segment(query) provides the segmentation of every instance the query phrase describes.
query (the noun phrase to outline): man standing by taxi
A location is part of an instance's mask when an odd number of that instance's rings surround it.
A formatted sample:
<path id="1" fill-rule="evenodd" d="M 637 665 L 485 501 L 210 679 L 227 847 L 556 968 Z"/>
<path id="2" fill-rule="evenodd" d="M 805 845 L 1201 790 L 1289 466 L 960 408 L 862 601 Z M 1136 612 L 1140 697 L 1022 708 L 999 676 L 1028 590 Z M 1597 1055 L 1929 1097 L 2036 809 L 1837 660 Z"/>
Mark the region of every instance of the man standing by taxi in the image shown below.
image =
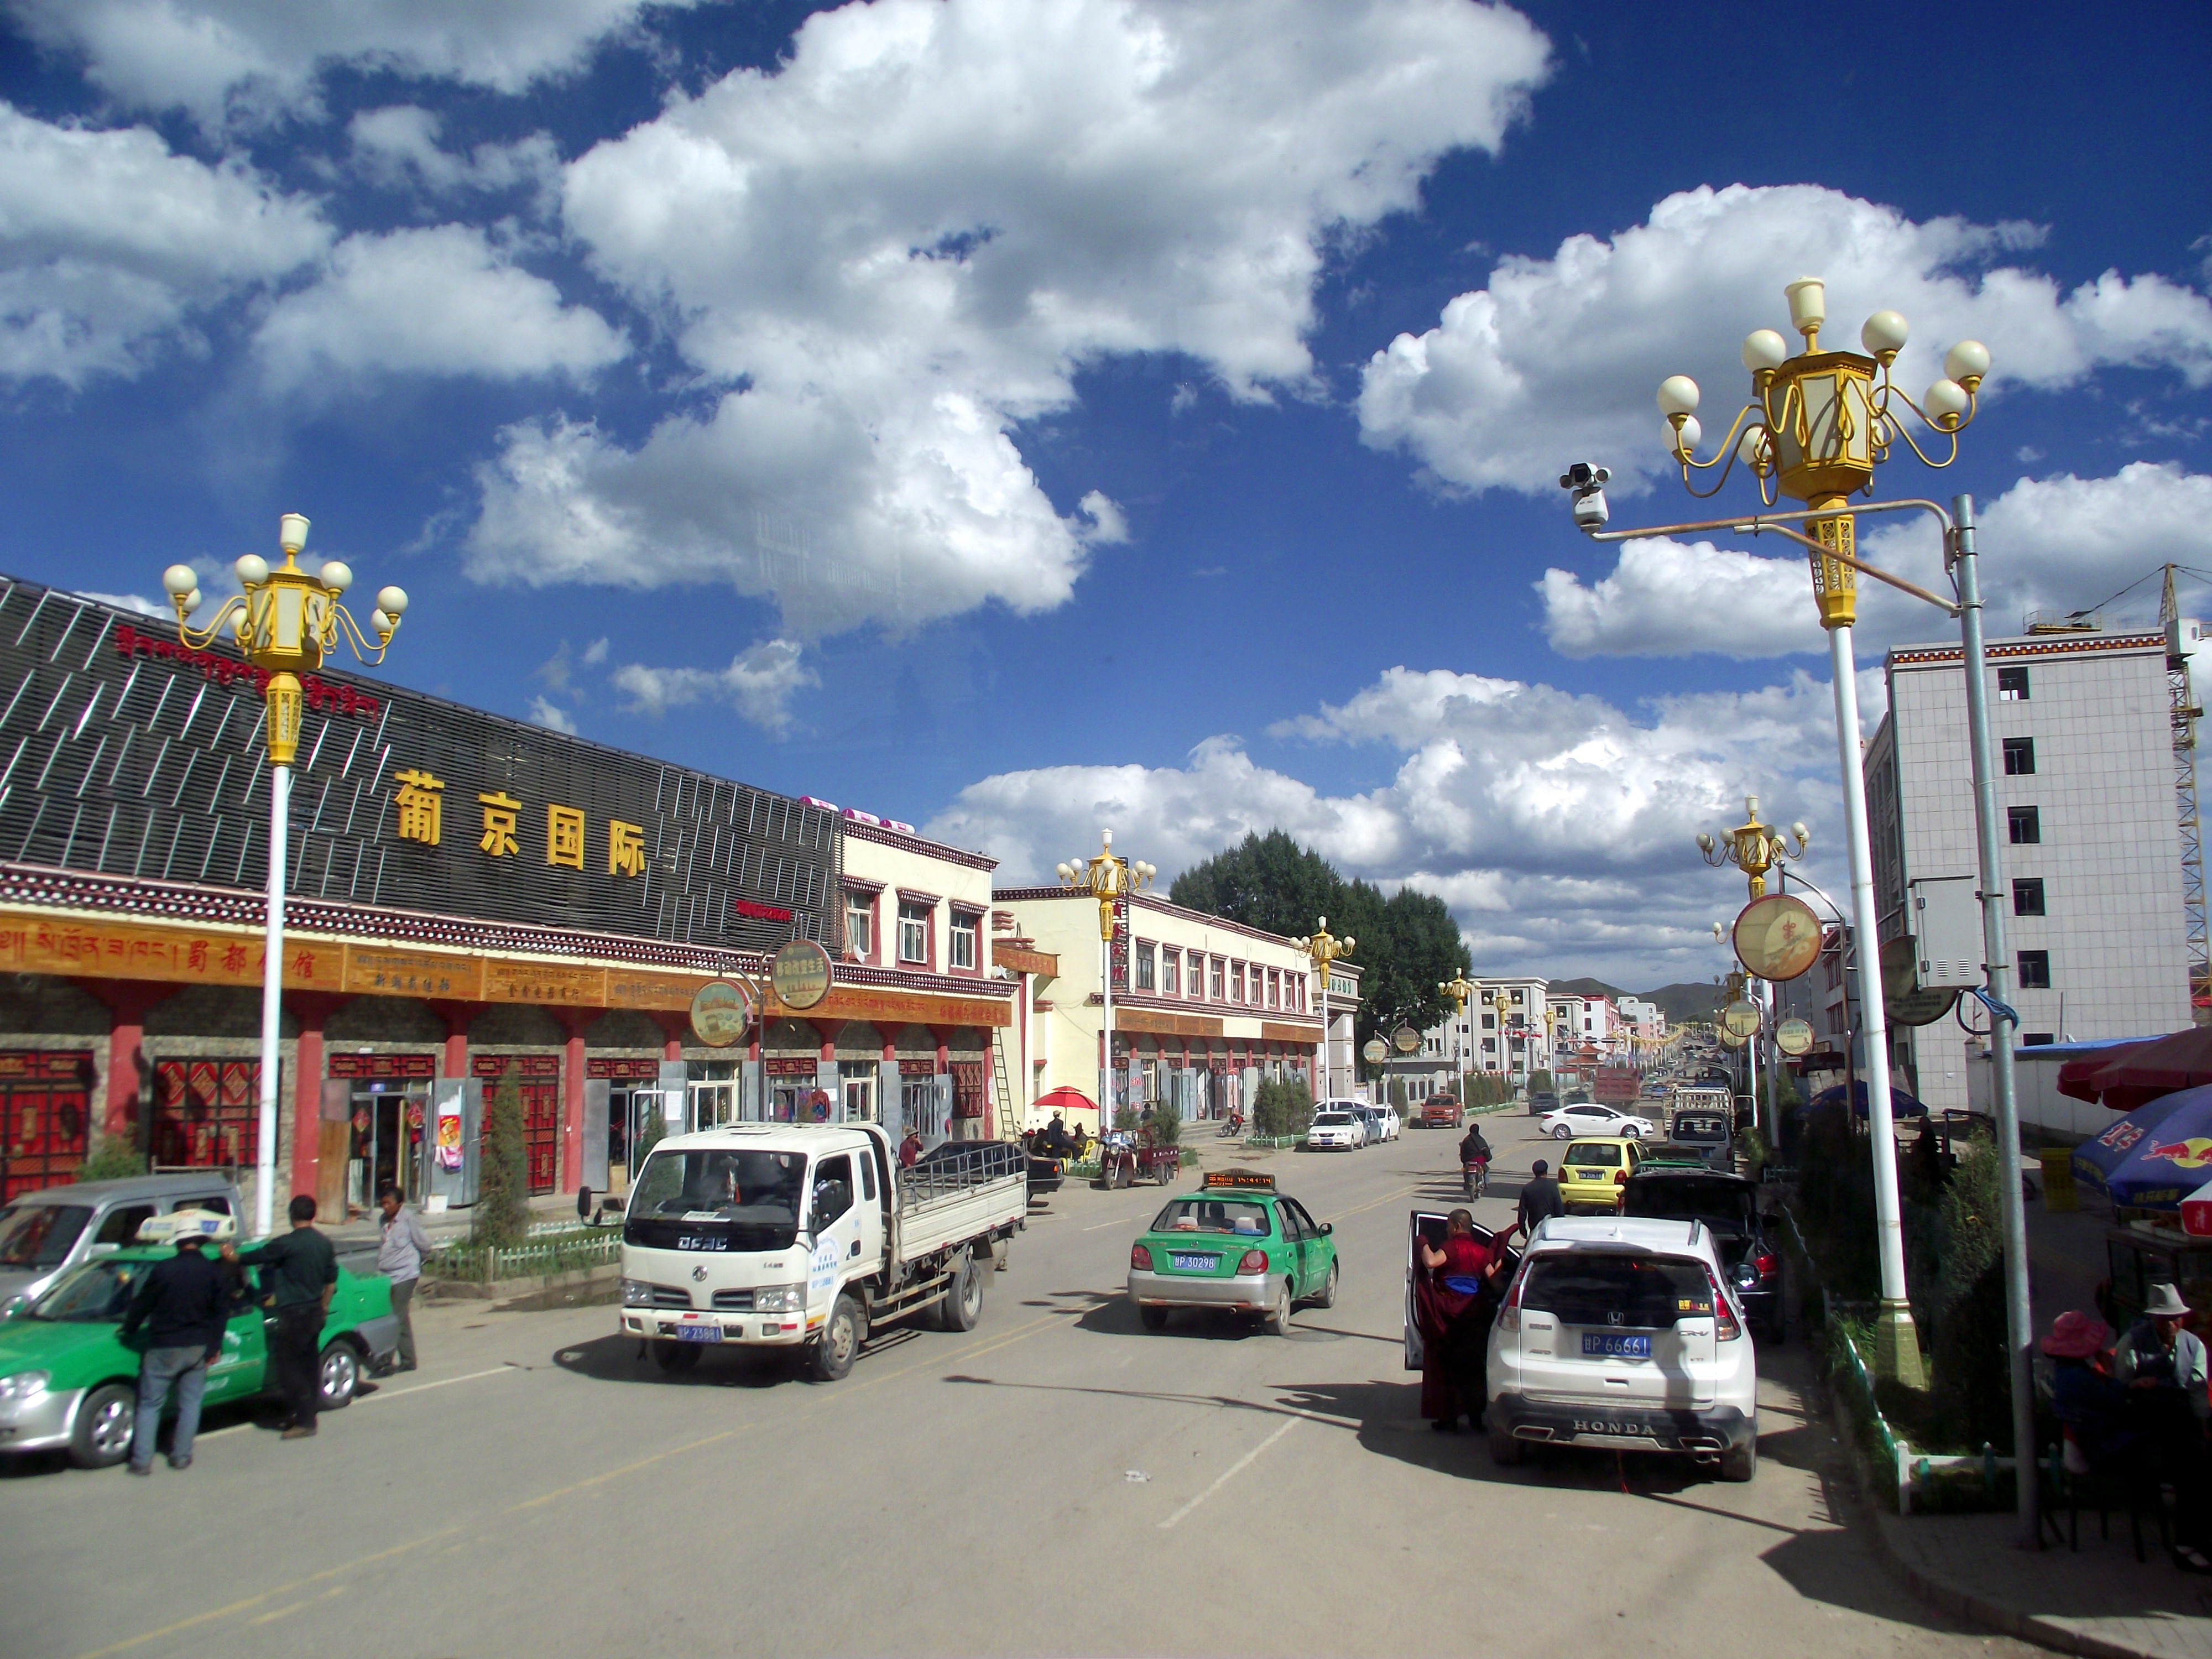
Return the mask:
<path id="1" fill-rule="evenodd" d="M 271 1364 L 292 1418 L 281 1437 L 287 1440 L 314 1437 L 319 1401 L 320 1334 L 338 1279 L 336 1253 L 327 1238 L 313 1225 L 318 1208 L 313 1195 L 296 1194 L 288 1206 L 290 1231 L 244 1252 L 225 1244 L 223 1260 L 264 1269 L 262 1286 L 265 1299 L 273 1299 L 276 1322 L 270 1344 Z"/>
<path id="2" fill-rule="evenodd" d="M 397 1371 L 406 1372 L 416 1369 L 416 1350 L 411 1326 L 411 1298 L 420 1277 L 423 1260 L 433 1245 L 417 1215 L 405 1207 L 398 1185 L 389 1183 L 378 1196 L 382 1218 L 377 1262 L 378 1270 L 389 1279 L 392 1310 L 398 1323 Z"/>

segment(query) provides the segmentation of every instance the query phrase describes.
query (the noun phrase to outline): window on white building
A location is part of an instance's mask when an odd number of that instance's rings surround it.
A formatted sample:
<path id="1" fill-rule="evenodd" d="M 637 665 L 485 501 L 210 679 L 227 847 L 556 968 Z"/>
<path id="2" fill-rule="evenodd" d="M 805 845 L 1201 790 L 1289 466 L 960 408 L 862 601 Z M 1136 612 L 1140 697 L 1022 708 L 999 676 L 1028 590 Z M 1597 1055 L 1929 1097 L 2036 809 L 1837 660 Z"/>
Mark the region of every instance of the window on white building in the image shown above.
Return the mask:
<path id="1" fill-rule="evenodd" d="M 956 913 L 952 919 L 950 942 L 950 965 L 954 968 L 972 970 L 977 966 L 980 940 L 980 917 Z"/>
<path id="2" fill-rule="evenodd" d="M 1180 951 L 1171 948 L 1163 949 L 1160 954 L 1160 979 L 1159 990 L 1163 995 L 1180 995 L 1180 981 L 1179 967 L 1181 957 Z"/>
<path id="3" fill-rule="evenodd" d="M 1188 994 L 1193 1000 L 1203 1000 L 1206 991 L 1206 958 L 1200 952 L 1194 951 L 1188 953 Z M 1218 996 L 1218 988 L 1217 984 L 1215 994 Z"/>
<path id="4" fill-rule="evenodd" d="M 854 960 L 867 961 L 872 955 L 874 903 L 872 895 L 848 891 L 846 897 L 846 929 L 848 952 Z"/>
<path id="5" fill-rule="evenodd" d="M 1225 990 L 1224 982 L 1227 968 L 1226 960 L 1220 958 L 1212 958 L 1209 981 L 1209 993 L 1212 1000 L 1218 1001 L 1225 1000 Z"/>
<path id="6" fill-rule="evenodd" d="M 1139 940 L 1135 944 L 1135 988 L 1140 992 L 1149 992 L 1157 989 L 1156 966 L 1156 946 L 1151 942 Z"/>
<path id="7" fill-rule="evenodd" d="M 927 965 L 929 960 L 928 939 L 930 913 L 929 908 L 918 903 L 902 902 L 899 909 L 898 952 L 901 963 Z"/>

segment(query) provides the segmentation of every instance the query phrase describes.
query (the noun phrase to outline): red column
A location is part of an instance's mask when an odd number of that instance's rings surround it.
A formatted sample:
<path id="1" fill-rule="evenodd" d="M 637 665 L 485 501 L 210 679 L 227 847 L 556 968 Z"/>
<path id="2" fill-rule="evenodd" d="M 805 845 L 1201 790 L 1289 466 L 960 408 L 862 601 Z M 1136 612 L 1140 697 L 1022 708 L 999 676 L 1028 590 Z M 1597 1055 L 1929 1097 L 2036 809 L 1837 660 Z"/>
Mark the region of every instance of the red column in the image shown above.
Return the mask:
<path id="1" fill-rule="evenodd" d="M 143 1060 L 144 1015 L 153 1006 L 181 988 L 174 985 L 135 981 L 80 980 L 75 982 L 109 1009 L 111 1016 L 106 1099 L 100 1123 L 101 1134 L 134 1136 L 139 1115 L 142 1088 L 148 1074 Z"/>
<path id="2" fill-rule="evenodd" d="M 442 1048 L 441 1075 L 447 1079 L 465 1078 L 470 1074 L 468 1029 L 472 1020 L 488 1006 L 483 1003 L 429 1000 L 425 1004 L 447 1022 L 448 1034 Z"/>
<path id="3" fill-rule="evenodd" d="M 284 999 L 297 1023 L 289 1186 L 293 1194 L 318 1194 L 321 1138 L 320 1101 L 325 1059 L 324 1028 L 329 1016 L 351 999 L 326 993 L 291 993 Z"/>
<path id="4" fill-rule="evenodd" d="M 585 1080 L 586 1066 L 584 1030 L 605 1011 L 563 1009 L 553 1010 L 567 1031 L 562 1077 L 562 1123 L 556 1183 L 557 1191 L 574 1192 L 581 1183 Z"/>
<path id="5" fill-rule="evenodd" d="M 665 1012 L 650 1012 L 649 1016 L 660 1029 L 664 1036 L 663 1059 L 665 1062 L 675 1063 L 682 1060 L 682 1038 L 689 1028 L 688 1015 Z"/>

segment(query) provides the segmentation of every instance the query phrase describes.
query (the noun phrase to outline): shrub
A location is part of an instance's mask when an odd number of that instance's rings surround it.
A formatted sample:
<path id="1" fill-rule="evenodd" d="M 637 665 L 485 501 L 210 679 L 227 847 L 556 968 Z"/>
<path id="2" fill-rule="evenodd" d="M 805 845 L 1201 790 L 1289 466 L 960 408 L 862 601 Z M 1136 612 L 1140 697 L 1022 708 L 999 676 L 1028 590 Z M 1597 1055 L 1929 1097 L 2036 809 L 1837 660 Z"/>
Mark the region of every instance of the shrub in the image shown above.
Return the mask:
<path id="1" fill-rule="evenodd" d="M 1800 1215 L 1808 1248 L 1831 1289 L 1838 1295 L 1859 1301 L 1880 1295 L 1870 1153 L 1847 1108 L 1839 1103 L 1805 1114 L 1797 1158 L 1801 1170 Z"/>
<path id="2" fill-rule="evenodd" d="M 1150 1132 L 1156 1145 L 1173 1147 L 1179 1143 L 1182 1124 L 1180 1114 L 1171 1103 L 1156 1103 L 1145 1115 L 1144 1125 Z"/>
<path id="3" fill-rule="evenodd" d="M 2010 1380 L 2004 1294 L 2000 1182 L 2005 1176 L 1996 1146 L 1986 1134 L 1977 1134 L 1960 1156 L 1942 1198 L 1941 1231 L 1942 1266 L 1934 1294 L 1931 1407 L 1936 1432 L 1942 1441 L 1972 1451 L 1986 1442 L 2004 1445 L 2010 1440 Z"/>
<path id="4" fill-rule="evenodd" d="M 1313 1111 L 1313 1099 L 1304 1083 L 1296 1080 L 1282 1083 L 1263 1082 L 1254 1095 L 1251 1115 L 1254 1129 L 1262 1136 L 1279 1136 L 1300 1133 L 1310 1125 Z"/>
<path id="5" fill-rule="evenodd" d="M 149 1166 L 147 1158 L 137 1150 L 132 1136 L 128 1132 L 100 1134 L 89 1149 L 88 1157 L 78 1169 L 76 1178 L 82 1182 L 142 1176 L 149 1173 Z"/>
<path id="6" fill-rule="evenodd" d="M 1139 1127 L 1144 1116 L 1136 1108 L 1127 1105 L 1118 1105 L 1114 1109 L 1113 1126 L 1115 1130 L 1124 1132 L 1134 1132 Z"/>
<path id="7" fill-rule="evenodd" d="M 1528 1078 L 1528 1087 L 1531 1093 L 1553 1091 L 1555 1086 L 1553 1075 L 1549 1070 L 1538 1070 L 1532 1073 Z"/>
<path id="8" fill-rule="evenodd" d="M 472 1217 L 471 1237 L 476 1243 L 505 1248 L 520 1243 L 528 1235 L 527 1174 L 523 1120 L 518 1071 L 511 1063 L 502 1074 L 493 1096 L 481 1152 L 477 1197 Z"/>

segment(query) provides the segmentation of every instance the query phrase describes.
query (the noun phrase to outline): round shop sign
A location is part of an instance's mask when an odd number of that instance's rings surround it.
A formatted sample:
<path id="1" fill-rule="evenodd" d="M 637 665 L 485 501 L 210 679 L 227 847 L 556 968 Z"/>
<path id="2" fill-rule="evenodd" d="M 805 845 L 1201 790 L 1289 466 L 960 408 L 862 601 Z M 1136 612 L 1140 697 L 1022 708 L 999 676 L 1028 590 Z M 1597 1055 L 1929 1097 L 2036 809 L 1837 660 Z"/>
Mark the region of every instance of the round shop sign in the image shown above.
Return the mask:
<path id="1" fill-rule="evenodd" d="M 690 1014 L 690 1027 L 702 1043 L 717 1049 L 737 1044 L 753 1021 L 751 1002 L 744 987 L 718 979 L 700 988 L 691 1002 Z"/>
<path id="2" fill-rule="evenodd" d="M 1421 1036 L 1411 1027 L 1401 1025 L 1394 1031 L 1391 1041 L 1400 1054 L 1411 1054 L 1421 1046 Z"/>
<path id="3" fill-rule="evenodd" d="M 777 999 L 787 1007 L 800 1011 L 819 1003 L 828 993 L 831 981 L 830 960 L 824 948 L 812 940 L 795 939 L 782 946 L 771 961 L 770 981 Z"/>
<path id="4" fill-rule="evenodd" d="M 1372 1037 L 1364 1045 L 1361 1051 L 1364 1058 L 1371 1065 L 1381 1065 L 1386 1059 L 1389 1051 L 1388 1047 L 1380 1037 Z"/>
<path id="5" fill-rule="evenodd" d="M 1742 1049 L 1748 1041 L 1747 1035 L 1740 1034 L 1724 1025 L 1717 1035 L 1723 1047 L 1731 1050 Z"/>
<path id="6" fill-rule="evenodd" d="M 1738 915 L 1732 935 L 1738 958 L 1753 976 L 1772 981 L 1791 981 L 1810 969 L 1820 951 L 1822 930 L 1818 915 L 1805 902 L 1787 894 L 1770 894 L 1753 900 Z"/>
<path id="7" fill-rule="evenodd" d="M 1723 1012 L 1722 1021 L 1725 1035 L 1735 1037 L 1740 1047 L 1741 1042 L 1758 1030 L 1761 1021 L 1760 1010 L 1748 1000 L 1737 1000 L 1729 1004 Z"/>
<path id="8" fill-rule="evenodd" d="M 1814 1044 L 1815 1034 L 1811 1024 L 1804 1019 L 1794 1017 L 1780 1022 L 1776 1030 L 1775 1039 L 1777 1046 L 1784 1055 L 1795 1058 L 1808 1053 Z"/>

